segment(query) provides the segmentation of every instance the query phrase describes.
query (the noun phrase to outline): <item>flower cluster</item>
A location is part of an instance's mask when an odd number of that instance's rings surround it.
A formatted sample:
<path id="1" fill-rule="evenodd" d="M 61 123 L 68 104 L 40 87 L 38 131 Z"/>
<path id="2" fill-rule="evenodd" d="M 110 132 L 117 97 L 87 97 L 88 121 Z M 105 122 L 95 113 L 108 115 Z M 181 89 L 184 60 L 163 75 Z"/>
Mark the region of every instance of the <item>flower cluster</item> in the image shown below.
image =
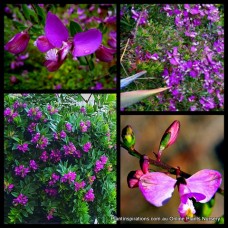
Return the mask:
<path id="1" fill-rule="evenodd" d="M 89 181 L 89 184 L 92 185 L 96 178 L 96 176 L 92 175 L 94 176 L 90 176 L 88 177 Z"/>
<path id="2" fill-rule="evenodd" d="M 94 192 L 93 194 L 93 189 L 92 188 L 88 190 L 84 196 L 84 200 L 88 202 L 93 201 L 94 201 L 95 197 Z"/>
<path id="3" fill-rule="evenodd" d="M 85 121 L 87 122 L 81 121 L 80 124 L 81 132 L 87 132 L 88 129 L 91 125 L 90 120 Z"/>
<path id="4" fill-rule="evenodd" d="M 31 170 L 35 170 L 34 171 L 38 169 L 38 165 L 37 164 L 34 160 L 30 160 L 29 166 Z"/>
<path id="5" fill-rule="evenodd" d="M 95 172 L 96 173 L 97 173 L 104 168 L 104 166 L 107 162 L 108 158 L 104 155 L 102 155 L 99 160 L 96 161 L 94 170 Z"/>
<path id="6" fill-rule="evenodd" d="M 14 187 L 14 184 L 11 184 L 6 181 L 4 181 L 4 191 L 11 192 Z"/>
<path id="7" fill-rule="evenodd" d="M 20 176 L 23 178 L 30 172 L 29 168 L 24 167 L 24 165 L 20 165 L 14 168 L 16 169 L 13 171 L 15 171 L 15 175 Z"/>
<path id="8" fill-rule="evenodd" d="M 91 142 L 88 142 L 83 145 L 83 150 L 84 152 L 88 152 L 91 148 L 92 146 Z"/>
<path id="9" fill-rule="evenodd" d="M 51 150 L 50 156 L 50 160 L 54 162 L 55 163 L 59 162 L 61 160 L 62 156 L 61 151 L 57 149 L 53 150 Z M 48 159 L 48 155 L 47 154 L 43 152 L 43 154 L 42 154 L 44 159 L 46 159 L 44 160 Z"/>
<path id="10" fill-rule="evenodd" d="M 148 14 L 147 10 L 141 11 L 143 12 L 136 12 L 138 11 L 134 10 L 134 7 L 133 6 L 131 10 L 132 14 L 132 18 L 136 21 L 138 21 L 140 17 L 139 25 L 144 25 L 148 23 L 147 18 L 148 18 Z"/>
<path id="11" fill-rule="evenodd" d="M 55 209 L 53 208 L 48 212 L 47 219 L 50 220 L 53 218 L 53 213 L 54 215 Z"/>
<path id="12" fill-rule="evenodd" d="M 54 188 L 46 188 L 45 190 L 46 194 L 48 194 L 50 196 L 56 196 L 58 194 L 58 190 Z"/>
<path id="13" fill-rule="evenodd" d="M 72 131 L 72 125 L 70 123 L 66 123 L 65 126 L 66 130 L 70 132 Z"/>
<path id="14" fill-rule="evenodd" d="M 60 138 L 58 137 L 62 138 L 66 138 L 67 135 L 66 134 L 63 130 L 59 133 L 54 132 L 53 135 L 54 139 L 57 140 Z"/>
<path id="15" fill-rule="evenodd" d="M 35 130 L 37 123 L 33 122 L 27 127 L 29 128 L 27 128 L 30 133 L 36 132 L 35 131 Z"/>
<path id="16" fill-rule="evenodd" d="M 37 143 L 36 148 L 45 149 L 47 147 L 48 143 L 48 138 L 47 138 L 43 135 L 41 136 L 39 132 L 35 134 L 35 135 L 31 140 L 32 143 Z"/>
<path id="17" fill-rule="evenodd" d="M 38 120 L 42 117 L 42 113 L 39 109 L 39 107 L 34 107 L 36 108 L 30 108 L 27 114 L 28 117 L 30 117 L 35 120 Z"/>
<path id="18" fill-rule="evenodd" d="M 19 146 L 18 144 L 17 149 L 23 152 L 24 153 L 29 150 L 28 145 L 29 144 L 25 143 L 20 145 Z"/>
<path id="19" fill-rule="evenodd" d="M 12 109 L 10 109 L 9 107 L 5 109 L 4 112 L 4 117 L 6 117 L 6 118 L 9 123 L 12 122 L 13 122 L 14 118 L 18 116 L 18 112 L 17 112 Z"/>
<path id="20" fill-rule="evenodd" d="M 60 178 L 60 176 L 54 173 L 53 173 L 51 177 L 51 179 L 48 184 L 50 186 L 51 186 L 55 185 Z"/>
<path id="21" fill-rule="evenodd" d="M 47 152 L 45 151 L 43 151 L 40 157 L 40 160 L 44 161 L 42 162 L 47 162 L 48 158 L 49 158 Z"/>
<path id="22" fill-rule="evenodd" d="M 75 190 L 76 192 L 79 191 L 79 190 L 84 188 L 86 184 L 85 181 L 81 181 L 83 182 L 75 182 L 74 187 L 75 185 Z"/>
<path id="23" fill-rule="evenodd" d="M 58 110 L 53 107 L 49 104 L 47 106 L 47 110 L 49 111 L 50 115 L 52 115 L 58 112 Z"/>
<path id="24" fill-rule="evenodd" d="M 20 204 L 21 205 L 25 206 L 26 205 L 28 201 L 28 197 L 24 195 L 22 194 L 23 193 L 19 194 L 19 196 L 13 200 L 14 207 L 15 206 L 16 206 Z"/>
<path id="25" fill-rule="evenodd" d="M 70 143 L 68 145 L 64 145 L 63 147 L 64 153 L 66 156 L 69 155 L 71 155 L 75 157 L 80 158 L 81 156 L 81 152 L 78 150 L 76 148 L 72 142 L 68 142 Z"/>
<path id="26" fill-rule="evenodd" d="M 68 181 L 69 185 L 72 181 L 73 183 L 76 177 L 76 173 L 74 172 L 70 172 L 66 174 L 64 174 L 64 175 L 61 179 L 60 181 L 63 183 Z"/>

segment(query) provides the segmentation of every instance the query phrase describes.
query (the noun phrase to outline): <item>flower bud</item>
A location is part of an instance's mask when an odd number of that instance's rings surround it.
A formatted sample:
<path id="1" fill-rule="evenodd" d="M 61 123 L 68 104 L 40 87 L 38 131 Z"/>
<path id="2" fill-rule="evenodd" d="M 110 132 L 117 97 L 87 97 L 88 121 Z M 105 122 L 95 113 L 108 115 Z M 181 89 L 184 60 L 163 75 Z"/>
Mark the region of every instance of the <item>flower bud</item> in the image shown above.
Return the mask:
<path id="1" fill-rule="evenodd" d="M 135 142 L 136 141 L 135 138 L 133 130 L 130 125 L 127 125 L 124 129 L 123 127 L 122 134 L 122 139 L 125 146 L 129 148 L 134 148 Z"/>
<path id="2" fill-rule="evenodd" d="M 158 160 L 160 160 L 161 155 L 162 151 L 173 144 L 176 140 L 179 133 L 180 127 L 180 122 L 177 120 L 175 120 L 167 129 L 163 135 L 163 136 L 160 142 L 159 151 L 157 157 Z"/>
<path id="3" fill-rule="evenodd" d="M 22 31 L 14 36 L 4 47 L 5 50 L 13 54 L 18 54 L 24 51 L 27 47 L 30 37 L 27 31 Z"/>
<path id="4" fill-rule="evenodd" d="M 141 156 L 140 161 L 140 165 L 141 169 L 145 175 L 147 173 L 149 172 L 148 168 L 149 170 L 149 163 L 150 165 L 149 161 L 149 157 L 145 155 Z"/>
<path id="5" fill-rule="evenodd" d="M 117 51 L 114 49 L 108 48 L 102 45 L 100 45 L 100 46 L 96 52 L 95 51 L 96 56 L 100 61 L 105 62 L 111 62 L 113 59 L 113 54 Z"/>

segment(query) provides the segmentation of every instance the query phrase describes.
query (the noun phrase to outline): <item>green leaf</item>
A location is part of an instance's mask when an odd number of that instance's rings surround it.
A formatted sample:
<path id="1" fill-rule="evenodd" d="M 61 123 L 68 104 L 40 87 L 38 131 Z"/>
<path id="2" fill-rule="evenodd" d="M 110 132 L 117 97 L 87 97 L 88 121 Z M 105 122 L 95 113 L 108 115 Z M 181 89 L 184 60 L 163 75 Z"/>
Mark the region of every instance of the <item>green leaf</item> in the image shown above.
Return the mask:
<path id="1" fill-rule="evenodd" d="M 45 23 L 46 14 L 43 8 L 39 7 L 39 5 L 38 4 L 34 4 L 34 6 L 36 10 L 39 17 L 38 18 L 42 25 L 46 24 Z"/>
<path id="2" fill-rule="evenodd" d="M 22 9 L 26 20 L 30 20 L 30 14 L 28 6 L 26 4 L 22 4 Z"/>
<path id="3" fill-rule="evenodd" d="M 80 25 L 77 23 L 73 21 L 70 21 L 70 30 L 71 36 L 74 36 L 76 33 L 81 32 L 83 31 Z"/>
<path id="4" fill-rule="evenodd" d="M 15 197 L 19 196 L 18 195 L 18 194 L 19 193 L 15 192 L 10 193 Z"/>
<path id="5" fill-rule="evenodd" d="M 218 218 L 220 220 L 217 220 L 215 224 L 224 224 L 224 214 L 222 217 Z"/>
<path id="6" fill-rule="evenodd" d="M 85 57 L 77 57 L 77 58 L 79 61 L 81 65 L 88 65 Z"/>
<path id="7" fill-rule="evenodd" d="M 19 22 L 15 21 L 13 21 L 14 26 L 19 30 L 22 31 L 26 29 L 28 27 L 23 24 Z"/>
<path id="8" fill-rule="evenodd" d="M 91 59 L 88 61 L 90 70 L 92 71 L 95 67 L 94 63 L 92 59 Z"/>

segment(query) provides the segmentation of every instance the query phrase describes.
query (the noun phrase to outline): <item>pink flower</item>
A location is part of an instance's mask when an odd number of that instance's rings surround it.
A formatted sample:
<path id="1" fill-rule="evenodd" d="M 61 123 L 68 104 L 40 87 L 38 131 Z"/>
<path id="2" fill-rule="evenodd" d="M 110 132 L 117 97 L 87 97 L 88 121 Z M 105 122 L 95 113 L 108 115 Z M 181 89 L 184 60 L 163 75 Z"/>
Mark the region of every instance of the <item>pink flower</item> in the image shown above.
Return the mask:
<path id="1" fill-rule="evenodd" d="M 180 216 L 185 218 L 187 216 L 194 215 L 195 211 L 191 198 L 195 198 L 196 202 L 205 203 L 209 201 L 214 195 L 220 186 L 222 181 L 222 176 L 218 171 L 212 170 L 207 169 L 201 170 L 194 174 L 190 177 L 186 179 L 179 177 L 176 180 L 163 173 L 157 172 L 149 172 L 147 165 L 148 161 L 148 157 L 144 155 L 141 165 L 141 169 L 145 169 L 142 171 L 139 170 L 130 172 L 128 176 L 128 186 L 131 188 L 138 186 L 144 197 L 148 202 L 157 207 L 164 206 L 169 201 L 172 196 L 175 186 L 177 185 L 180 197 L 181 203 L 178 210 Z M 145 161 L 146 165 L 143 164 Z"/>
<path id="2" fill-rule="evenodd" d="M 101 61 L 106 62 L 111 62 L 113 60 L 113 56 L 116 51 L 115 49 L 104 47 L 106 46 L 101 45 L 100 46 L 95 53 L 97 58 Z"/>

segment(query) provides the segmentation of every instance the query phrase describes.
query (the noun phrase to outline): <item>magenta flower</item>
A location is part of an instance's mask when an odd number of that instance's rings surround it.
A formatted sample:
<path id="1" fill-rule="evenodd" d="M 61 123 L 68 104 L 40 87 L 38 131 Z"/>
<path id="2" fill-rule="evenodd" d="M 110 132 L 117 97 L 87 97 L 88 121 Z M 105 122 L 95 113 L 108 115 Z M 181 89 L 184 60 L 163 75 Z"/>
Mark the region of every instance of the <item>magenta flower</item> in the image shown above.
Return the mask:
<path id="1" fill-rule="evenodd" d="M 34 160 L 30 160 L 30 161 L 29 165 L 30 169 L 34 170 L 34 171 L 38 169 L 38 165 L 37 164 Z"/>
<path id="2" fill-rule="evenodd" d="M 86 114 L 86 109 L 83 105 L 80 109 L 80 112 L 84 114 Z"/>
<path id="3" fill-rule="evenodd" d="M 17 206 L 19 204 L 25 206 L 27 204 L 28 200 L 27 196 L 23 195 L 24 194 L 19 194 L 19 196 L 13 200 L 14 207 L 15 206 Z"/>
<path id="4" fill-rule="evenodd" d="M 113 59 L 113 55 L 115 54 L 116 50 L 111 48 L 108 48 L 103 45 L 100 45 L 100 46 L 95 53 L 96 56 L 100 61 L 105 62 L 111 62 Z"/>
<path id="5" fill-rule="evenodd" d="M 66 123 L 65 126 L 66 130 L 70 132 L 72 131 L 72 125 L 70 123 Z"/>
<path id="6" fill-rule="evenodd" d="M 40 158 L 43 162 L 47 162 L 48 158 L 49 158 L 47 152 L 45 151 L 43 151 L 40 157 Z"/>
<path id="7" fill-rule="evenodd" d="M 56 196 L 58 193 L 57 189 L 53 188 L 48 188 L 50 189 L 46 188 L 45 190 L 46 194 L 48 194 L 50 196 Z"/>
<path id="8" fill-rule="evenodd" d="M 89 181 L 89 183 L 91 186 L 96 178 L 96 176 L 90 176 L 88 177 Z"/>
<path id="9" fill-rule="evenodd" d="M 14 168 L 16 169 L 13 171 L 15 171 L 15 175 L 18 176 L 20 176 L 24 178 L 30 171 L 29 172 L 29 168 L 24 167 L 24 165 L 20 165 Z"/>
<path id="10" fill-rule="evenodd" d="M 61 179 L 60 181 L 63 183 L 67 182 L 67 180 L 69 184 L 73 182 L 74 182 L 75 179 L 77 175 L 75 172 L 70 172 L 66 174 L 64 174 L 64 175 Z"/>
<path id="11" fill-rule="evenodd" d="M 128 185 L 130 188 L 138 186 L 144 197 L 147 201 L 157 207 L 163 206 L 169 201 L 172 196 L 175 186 L 177 185 L 180 197 L 181 203 L 178 210 L 181 217 L 184 218 L 188 217 L 192 217 L 195 211 L 191 198 L 195 198 L 196 202 L 205 203 L 209 201 L 214 195 L 220 186 L 222 181 L 222 176 L 218 171 L 206 169 L 197 172 L 190 177 L 186 179 L 179 177 L 176 180 L 163 173 L 157 172 L 148 172 L 148 157 L 144 156 L 143 162 L 141 162 L 141 170 L 133 171 L 129 173 L 128 178 Z"/>
<path id="12" fill-rule="evenodd" d="M 92 145 L 90 142 L 86 142 L 88 143 L 84 144 L 83 149 L 84 152 L 87 152 L 91 149 Z"/>
<path id="13" fill-rule="evenodd" d="M 93 201 L 94 201 L 95 197 L 94 192 L 93 194 L 93 189 L 92 188 L 87 191 L 89 192 L 86 192 L 85 196 L 84 194 L 84 200 L 88 202 Z"/>
<path id="14" fill-rule="evenodd" d="M 18 144 L 17 149 L 23 152 L 24 153 L 29 150 L 28 148 L 28 144 L 26 143 L 20 145 L 19 146 Z"/>
<path id="15" fill-rule="evenodd" d="M 76 192 L 79 191 L 79 190 L 84 188 L 86 184 L 85 185 L 85 181 L 81 181 L 83 182 L 75 182 L 74 187 L 75 185 L 75 190 Z"/>
<path id="16" fill-rule="evenodd" d="M 24 51 L 27 47 L 30 37 L 27 31 L 22 31 L 14 36 L 4 47 L 5 50 L 13 54 L 18 54 Z"/>
<path id="17" fill-rule="evenodd" d="M 63 138 L 67 137 L 66 136 L 66 133 L 62 130 L 60 133 L 60 137 Z"/>
<path id="18" fill-rule="evenodd" d="M 57 150 L 51 150 L 50 159 L 55 163 L 59 162 L 61 159 L 62 155 L 60 150 L 56 149 Z"/>
<path id="19" fill-rule="evenodd" d="M 102 33 L 97 29 L 91 29 L 87 31 L 79 33 L 74 36 L 74 48 L 72 54 L 75 57 L 77 57 L 89 55 L 95 52 L 99 47 L 102 41 Z"/>
<path id="20" fill-rule="evenodd" d="M 74 36 L 73 40 L 69 37 L 69 33 L 67 29 L 59 18 L 55 15 L 50 12 L 48 12 L 45 25 L 44 32 L 45 30 L 45 35 L 38 37 L 34 44 L 42 52 L 46 52 L 46 60 L 44 64 L 50 72 L 58 70 L 63 63 L 67 57 L 68 53 L 72 50 L 72 54 L 75 60 L 77 57 L 89 55 L 93 53 L 97 50 L 100 45 L 102 41 L 102 33 L 97 29 L 91 29 L 87 31 L 78 33 Z"/>
<path id="21" fill-rule="evenodd" d="M 31 133 L 35 131 L 35 126 L 36 128 L 37 123 L 32 122 L 28 127 L 28 131 Z"/>

